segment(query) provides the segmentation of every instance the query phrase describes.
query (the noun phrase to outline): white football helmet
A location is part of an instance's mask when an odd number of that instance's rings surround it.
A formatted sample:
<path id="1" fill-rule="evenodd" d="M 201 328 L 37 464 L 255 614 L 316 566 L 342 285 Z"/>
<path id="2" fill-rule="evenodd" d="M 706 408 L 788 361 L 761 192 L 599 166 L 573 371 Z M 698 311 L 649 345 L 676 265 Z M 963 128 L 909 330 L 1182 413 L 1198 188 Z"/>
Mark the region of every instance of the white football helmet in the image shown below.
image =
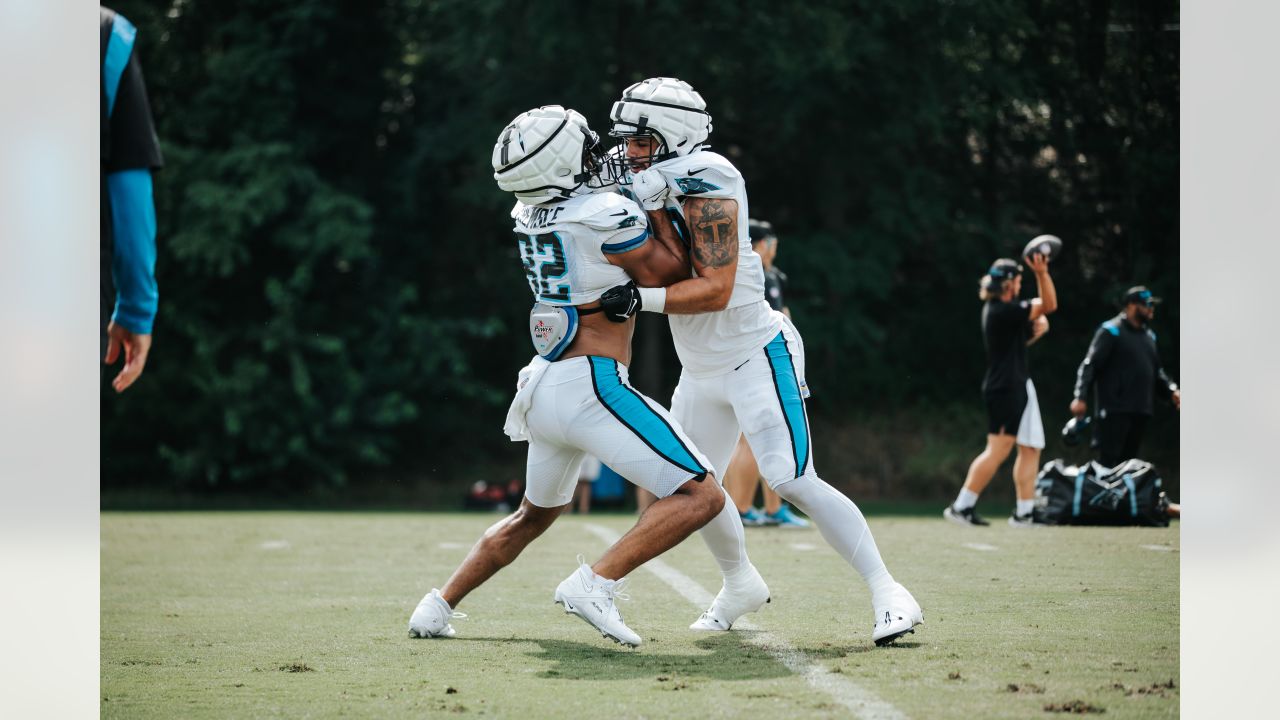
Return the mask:
<path id="1" fill-rule="evenodd" d="M 687 83 L 674 78 L 659 77 L 648 79 L 630 86 L 623 92 L 622 99 L 614 103 L 610 115 L 612 123 L 610 136 L 622 138 L 644 136 L 653 136 L 658 142 L 647 160 L 647 164 L 657 163 L 673 157 L 686 155 L 700 148 L 706 141 L 712 129 L 711 117 L 702 96 Z"/>
<path id="2" fill-rule="evenodd" d="M 494 171 L 494 178 L 501 189 L 515 194 L 518 199 L 528 205 L 536 205 L 596 190 L 613 183 L 601 177 L 605 166 L 605 152 L 597 134 L 590 129 L 584 117 L 578 112 L 554 104 L 530 110 L 516 117 L 500 134 L 493 149 L 491 161 Z"/>

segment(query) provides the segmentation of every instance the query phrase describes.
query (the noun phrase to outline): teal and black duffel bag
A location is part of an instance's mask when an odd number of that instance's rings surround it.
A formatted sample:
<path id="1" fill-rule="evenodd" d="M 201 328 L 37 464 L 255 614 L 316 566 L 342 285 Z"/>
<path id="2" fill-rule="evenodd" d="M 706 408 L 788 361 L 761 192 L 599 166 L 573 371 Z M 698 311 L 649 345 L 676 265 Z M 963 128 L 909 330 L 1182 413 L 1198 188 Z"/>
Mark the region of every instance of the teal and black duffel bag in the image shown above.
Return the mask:
<path id="1" fill-rule="evenodd" d="M 1168 526 L 1169 518 L 1166 512 L 1167 501 L 1158 472 L 1151 463 L 1136 459 L 1129 460 L 1113 468 L 1107 468 L 1094 461 L 1082 466 L 1067 465 L 1059 458 L 1045 464 L 1036 481 L 1036 504 L 1033 512 L 1034 522 L 1053 525 L 1117 525 Z"/>

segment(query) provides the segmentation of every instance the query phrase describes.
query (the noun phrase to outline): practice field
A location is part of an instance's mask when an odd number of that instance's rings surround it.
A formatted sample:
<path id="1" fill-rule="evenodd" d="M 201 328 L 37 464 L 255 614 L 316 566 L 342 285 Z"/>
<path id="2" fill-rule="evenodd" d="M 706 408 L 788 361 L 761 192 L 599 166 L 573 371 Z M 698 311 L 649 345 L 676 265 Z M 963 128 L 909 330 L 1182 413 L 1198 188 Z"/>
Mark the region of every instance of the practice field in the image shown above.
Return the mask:
<path id="1" fill-rule="evenodd" d="M 433 716 L 547 717 L 1027 718 L 1093 710 L 1111 718 L 1177 717 L 1179 700 L 1178 529 L 962 528 L 934 518 L 869 518 L 890 569 L 923 605 L 926 623 L 892 647 L 873 647 L 868 591 L 814 530 L 748 529 L 748 549 L 772 589 L 773 602 L 749 618 L 751 628 L 711 636 L 685 630 L 720 584 L 714 563 L 697 537 L 634 573 L 622 616 L 646 641 L 637 651 L 615 645 L 552 603 L 554 586 L 572 571 L 579 552 L 591 560 L 633 520 L 619 515 L 565 516 L 512 565 L 463 602 L 454 640 L 408 639 L 407 617 L 426 590 L 440 585 L 495 516 L 472 514 L 185 513 L 102 514 L 101 641 L 101 710 L 110 718 L 412 717 Z"/>

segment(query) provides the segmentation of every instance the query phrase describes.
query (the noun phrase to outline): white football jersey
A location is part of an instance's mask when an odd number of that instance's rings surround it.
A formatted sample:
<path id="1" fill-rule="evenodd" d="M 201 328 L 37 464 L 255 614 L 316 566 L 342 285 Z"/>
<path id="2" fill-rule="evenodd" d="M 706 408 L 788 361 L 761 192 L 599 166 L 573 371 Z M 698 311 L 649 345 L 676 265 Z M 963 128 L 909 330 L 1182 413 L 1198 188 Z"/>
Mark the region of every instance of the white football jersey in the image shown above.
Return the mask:
<path id="1" fill-rule="evenodd" d="M 684 369 L 694 376 L 708 376 L 728 372 L 766 345 L 782 330 L 782 316 L 773 312 L 764 297 L 764 272 L 761 258 L 752 250 L 748 229 L 749 213 L 744 181 L 738 170 L 719 153 L 702 150 L 652 165 L 666 180 L 671 193 L 667 201 L 667 210 L 683 239 L 689 241 L 683 206 L 684 200 L 697 197 L 734 199 L 737 203 L 738 253 L 735 286 L 726 309 L 710 313 L 669 315 L 674 344 Z"/>
<path id="2" fill-rule="evenodd" d="M 517 202 L 511 212 L 526 276 L 536 300 L 553 305 L 579 305 L 597 300 L 609 288 L 629 282 L 630 278 L 622 268 L 609 263 L 604 255 L 623 253 L 638 247 L 649 239 L 645 215 L 636 203 L 615 193 L 602 192 L 574 197 L 561 202 L 533 205 Z"/>

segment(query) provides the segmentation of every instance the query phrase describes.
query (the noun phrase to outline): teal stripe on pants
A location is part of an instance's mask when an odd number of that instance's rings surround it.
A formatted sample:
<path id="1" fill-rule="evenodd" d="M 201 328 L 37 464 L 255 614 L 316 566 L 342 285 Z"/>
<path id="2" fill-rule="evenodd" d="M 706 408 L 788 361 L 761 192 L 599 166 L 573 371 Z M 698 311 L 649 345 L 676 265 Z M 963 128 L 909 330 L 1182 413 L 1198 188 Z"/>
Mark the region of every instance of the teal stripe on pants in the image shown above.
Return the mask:
<path id="1" fill-rule="evenodd" d="M 784 336 L 781 331 L 765 348 L 767 358 L 773 373 L 773 379 L 775 387 L 791 437 L 797 478 L 805 472 L 809 458 L 809 434 L 802 396 L 800 389 L 798 375 Z"/>
<path id="2" fill-rule="evenodd" d="M 620 377 L 617 361 L 605 357 L 587 356 L 591 364 L 593 385 L 597 397 L 608 410 L 653 450 L 671 463 L 691 473 L 700 475 L 708 472 L 693 455 L 668 422 L 643 400 L 636 391 L 623 384 Z"/>

